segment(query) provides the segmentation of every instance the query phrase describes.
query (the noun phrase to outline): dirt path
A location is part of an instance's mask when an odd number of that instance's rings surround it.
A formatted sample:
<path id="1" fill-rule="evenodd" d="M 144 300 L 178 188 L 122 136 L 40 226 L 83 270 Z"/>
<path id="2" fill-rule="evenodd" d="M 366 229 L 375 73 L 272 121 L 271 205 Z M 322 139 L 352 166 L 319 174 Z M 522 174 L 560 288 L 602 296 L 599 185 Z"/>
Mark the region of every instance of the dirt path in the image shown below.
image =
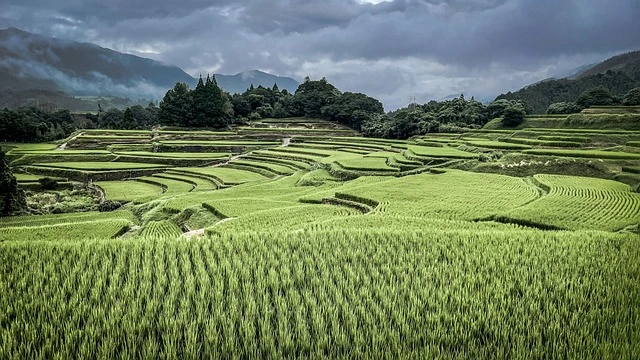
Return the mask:
<path id="1" fill-rule="evenodd" d="M 215 224 L 215 225 L 213 226 L 218 225 L 231 220 L 236 219 L 236 217 L 228 217 L 230 218 L 226 218 L 222 219 Z"/>
<path id="2" fill-rule="evenodd" d="M 204 235 L 205 234 L 205 230 L 203 227 L 202 229 L 198 229 L 183 233 L 181 236 L 182 237 L 186 237 L 184 238 L 190 239 L 193 237 L 200 237 Z"/>
<path id="3" fill-rule="evenodd" d="M 282 143 L 281 147 L 286 147 L 290 145 L 292 138 L 293 137 L 287 137 L 289 138 L 284 138 L 282 139 Z"/>
<path id="4" fill-rule="evenodd" d="M 79 133 L 70 139 L 66 142 L 57 147 L 55 150 L 65 150 L 67 146 L 68 142 L 70 142 L 74 140 L 78 137 L 84 134 L 81 132 Z"/>

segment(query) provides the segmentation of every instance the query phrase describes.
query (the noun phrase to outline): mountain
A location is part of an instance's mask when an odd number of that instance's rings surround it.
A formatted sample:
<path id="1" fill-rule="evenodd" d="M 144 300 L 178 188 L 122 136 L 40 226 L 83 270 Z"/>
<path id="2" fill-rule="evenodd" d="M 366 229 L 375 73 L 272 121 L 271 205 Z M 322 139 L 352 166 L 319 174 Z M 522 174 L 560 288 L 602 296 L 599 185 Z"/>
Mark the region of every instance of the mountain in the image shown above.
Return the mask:
<path id="1" fill-rule="evenodd" d="M 550 79 L 526 86 L 518 91 L 499 95 L 496 99 L 519 100 L 525 101 L 532 106 L 534 113 L 545 113 L 549 105 L 556 102 L 574 102 L 584 91 L 597 86 L 606 86 L 613 95 L 621 96 L 636 87 L 640 87 L 640 50 L 615 56 L 600 63 L 576 69 L 576 73 L 569 77 L 558 79 Z"/>
<path id="2" fill-rule="evenodd" d="M 624 73 L 633 78 L 640 79 L 640 51 L 635 51 L 617 55 L 591 67 L 580 73 L 575 77 L 579 79 L 607 72 L 608 71 L 619 71 Z"/>
<path id="3" fill-rule="evenodd" d="M 178 67 L 149 59 L 121 53 L 92 44 L 75 42 L 36 35 L 13 28 L 0 30 L 0 90 L 11 89 L 15 90 L 32 89 L 62 90 L 72 95 L 94 96 L 106 94 L 133 97 L 156 97 L 164 92 L 178 81 L 192 83 L 194 79 Z"/>
<path id="4" fill-rule="evenodd" d="M 105 95 L 122 97 L 159 99 L 177 82 L 184 82 L 193 87 L 198 81 L 178 67 L 153 60 L 119 52 L 88 43 L 82 43 L 34 34 L 14 28 L 0 30 L 0 92 L 10 90 L 16 93 L 32 89 L 55 91 L 62 91 L 69 95 L 78 96 L 101 96 Z M 255 70 L 233 75 L 215 74 L 219 85 L 229 92 L 244 92 L 251 84 L 271 87 L 276 82 L 280 88 L 294 92 L 299 84 L 294 79 L 276 76 Z"/>
<path id="5" fill-rule="evenodd" d="M 257 70 L 253 70 L 231 75 L 216 74 L 216 79 L 219 86 L 231 93 L 242 93 L 248 89 L 252 84 L 256 87 L 260 85 L 271 88 L 275 84 L 277 84 L 280 90 L 287 89 L 289 92 L 294 93 L 300 84 L 297 81 L 288 77 L 282 77 L 274 75 Z"/>

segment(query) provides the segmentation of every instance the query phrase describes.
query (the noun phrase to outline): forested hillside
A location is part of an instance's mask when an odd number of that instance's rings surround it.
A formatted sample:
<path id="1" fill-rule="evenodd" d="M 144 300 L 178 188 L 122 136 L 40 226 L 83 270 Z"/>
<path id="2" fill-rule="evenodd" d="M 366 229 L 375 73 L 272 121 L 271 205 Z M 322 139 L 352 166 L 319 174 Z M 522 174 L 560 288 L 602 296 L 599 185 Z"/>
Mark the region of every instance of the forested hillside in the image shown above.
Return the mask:
<path id="1" fill-rule="evenodd" d="M 541 114 L 546 112 L 549 106 L 554 103 L 565 102 L 575 102 L 582 93 L 590 89 L 601 86 L 606 87 L 612 95 L 622 97 L 632 89 L 640 86 L 640 50 L 613 57 L 600 63 L 575 76 L 575 79 L 559 79 L 543 81 L 523 88 L 515 92 L 510 92 L 500 95 L 495 99 L 518 100 L 526 102 L 532 107 L 533 113 Z"/>

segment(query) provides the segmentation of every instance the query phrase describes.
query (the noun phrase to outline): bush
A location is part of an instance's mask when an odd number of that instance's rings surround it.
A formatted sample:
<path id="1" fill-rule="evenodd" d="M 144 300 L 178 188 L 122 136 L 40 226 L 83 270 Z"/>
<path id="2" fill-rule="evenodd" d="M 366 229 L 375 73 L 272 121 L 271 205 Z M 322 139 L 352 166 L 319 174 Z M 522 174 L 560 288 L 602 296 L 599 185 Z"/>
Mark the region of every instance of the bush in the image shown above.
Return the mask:
<path id="1" fill-rule="evenodd" d="M 122 205 L 123 204 L 117 201 L 107 200 L 102 203 L 98 205 L 98 210 L 101 212 L 108 212 L 118 210 Z"/>
<path id="2" fill-rule="evenodd" d="M 504 109 L 503 118 L 502 122 L 505 127 L 514 127 L 521 124 L 524 120 L 526 114 L 524 110 L 520 107 L 510 106 Z"/>
<path id="3" fill-rule="evenodd" d="M 42 190 L 55 190 L 58 186 L 58 182 L 56 179 L 48 178 L 50 177 L 46 177 L 38 180 L 38 181 Z"/>
<path id="4" fill-rule="evenodd" d="M 262 116 L 257 112 L 253 112 L 248 115 L 248 120 L 252 121 L 257 120 L 263 119 L 262 118 Z"/>

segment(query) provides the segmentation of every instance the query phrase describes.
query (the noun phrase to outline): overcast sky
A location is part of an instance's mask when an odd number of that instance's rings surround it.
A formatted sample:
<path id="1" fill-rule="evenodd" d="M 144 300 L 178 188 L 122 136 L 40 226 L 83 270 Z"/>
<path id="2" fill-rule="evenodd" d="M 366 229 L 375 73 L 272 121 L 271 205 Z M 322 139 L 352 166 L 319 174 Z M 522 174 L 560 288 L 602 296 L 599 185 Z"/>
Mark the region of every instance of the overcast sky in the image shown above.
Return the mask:
<path id="1" fill-rule="evenodd" d="M 301 80 L 306 76 L 316 79 L 323 76 L 343 91 L 363 92 L 382 100 L 387 111 L 406 105 L 411 96 L 421 103 L 459 93 L 485 100 L 557 74 L 563 74 L 582 65 L 599 61 L 617 53 L 640 49 L 640 0 L 251 0 L 8 0 L 0 4 L 0 28 L 15 27 L 40 34 L 86 42 L 178 65 L 191 74 L 213 72 L 229 74 L 256 69 Z"/>

